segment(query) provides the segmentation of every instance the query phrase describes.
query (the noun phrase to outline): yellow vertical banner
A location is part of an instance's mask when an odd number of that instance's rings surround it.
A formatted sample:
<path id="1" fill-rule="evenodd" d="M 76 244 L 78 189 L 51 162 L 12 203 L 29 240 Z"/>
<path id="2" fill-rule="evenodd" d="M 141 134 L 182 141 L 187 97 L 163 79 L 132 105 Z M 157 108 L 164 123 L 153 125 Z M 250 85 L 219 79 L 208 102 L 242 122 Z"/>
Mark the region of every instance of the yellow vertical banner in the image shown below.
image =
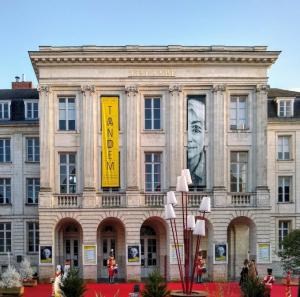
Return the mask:
<path id="1" fill-rule="evenodd" d="M 102 133 L 102 187 L 120 187 L 119 166 L 119 102 L 119 97 L 101 97 Z"/>

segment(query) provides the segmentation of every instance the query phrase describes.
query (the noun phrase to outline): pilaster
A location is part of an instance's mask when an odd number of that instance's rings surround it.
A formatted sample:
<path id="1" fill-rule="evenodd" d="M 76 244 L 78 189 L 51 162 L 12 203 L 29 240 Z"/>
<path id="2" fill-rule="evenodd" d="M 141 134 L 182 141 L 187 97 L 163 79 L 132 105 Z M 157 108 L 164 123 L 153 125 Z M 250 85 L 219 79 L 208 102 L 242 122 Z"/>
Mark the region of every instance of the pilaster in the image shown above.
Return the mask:
<path id="1" fill-rule="evenodd" d="M 173 190 L 176 188 L 177 176 L 181 174 L 181 171 L 184 167 L 184 162 L 183 158 L 184 154 L 184 133 L 183 112 L 183 108 L 182 87 L 179 85 L 171 85 L 169 88 L 169 143 L 169 188 Z"/>

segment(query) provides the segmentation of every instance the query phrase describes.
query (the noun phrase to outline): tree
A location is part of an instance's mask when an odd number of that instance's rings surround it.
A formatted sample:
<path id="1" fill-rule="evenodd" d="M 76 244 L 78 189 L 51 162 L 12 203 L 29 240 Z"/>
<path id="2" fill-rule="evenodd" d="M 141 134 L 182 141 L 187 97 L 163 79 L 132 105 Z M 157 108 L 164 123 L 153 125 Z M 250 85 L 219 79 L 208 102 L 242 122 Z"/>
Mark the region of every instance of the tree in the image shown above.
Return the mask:
<path id="1" fill-rule="evenodd" d="M 13 266 L 9 266 L 5 272 L 1 275 L 0 287 L 3 288 L 13 288 L 20 287 L 22 286 L 20 278 L 20 275 Z"/>
<path id="2" fill-rule="evenodd" d="M 284 239 L 282 243 L 283 247 L 282 251 L 279 254 L 280 257 L 285 271 L 290 271 L 295 274 L 300 274 L 300 248 L 299 250 L 300 244 L 300 230 L 296 229 L 288 234 Z"/>
<path id="3" fill-rule="evenodd" d="M 31 267 L 31 265 L 27 258 L 24 258 L 20 264 L 19 272 L 22 280 L 31 280 L 33 276 L 33 271 Z"/>
<path id="4" fill-rule="evenodd" d="M 261 283 L 259 279 L 249 277 L 251 278 L 246 278 L 243 282 L 241 286 L 242 296 L 247 297 L 262 297 L 266 296 L 267 289 L 263 283 Z"/>
<path id="5" fill-rule="evenodd" d="M 155 271 L 150 274 L 148 279 L 145 284 L 145 287 L 142 293 L 142 296 L 145 297 L 165 297 L 170 295 L 170 293 L 167 289 L 167 286 L 163 278 L 158 271 Z"/>
<path id="6" fill-rule="evenodd" d="M 65 297 L 83 297 L 86 290 L 86 288 L 83 279 L 79 277 L 79 271 L 76 269 L 71 269 L 68 274 L 66 278 L 64 278 L 62 282 L 61 289 Z"/>

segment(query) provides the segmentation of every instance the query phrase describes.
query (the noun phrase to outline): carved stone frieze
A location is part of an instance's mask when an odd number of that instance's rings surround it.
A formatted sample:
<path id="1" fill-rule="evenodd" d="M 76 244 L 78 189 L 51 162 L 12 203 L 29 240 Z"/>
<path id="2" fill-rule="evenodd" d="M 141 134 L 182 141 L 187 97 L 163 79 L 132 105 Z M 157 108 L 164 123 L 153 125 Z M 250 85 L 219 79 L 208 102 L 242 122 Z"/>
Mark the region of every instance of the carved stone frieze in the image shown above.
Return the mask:
<path id="1" fill-rule="evenodd" d="M 135 96 L 138 92 L 138 86 L 134 85 L 129 85 L 131 86 L 126 86 L 125 89 L 125 93 L 130 96 Z"/>
<path id="2" fill-rule="evenodd" d="M 169 87 L 169 91 L 171 95 L 175 95 L 173 94 L 178 93 L 182 92 L 182 87 L 179 85 L 173 85 Z"/>
<path id="3" fill-rule="evenodd" d="M 216 84 L 218 85 L 214 85 L 212 89 L 212 90 L 214 93 L 218 92 L 222 92 L 226 91 L 226 85 L 224 84 Z"/>
<path id="4" fill-rule="evenodd" d="M 262 92 L 267 93 L 269 91 L 270 87 L 269 85 L 265 84 L 260 84 L 262 85 L 257 85 L 256 88 L 256 92 Z"/>
<path id="5" fill-rule="evenodd" d="M 38 92 L 41 93 L 49 93 L 50 91 L 50 87 L 47 85 L 39 85 L 38 88 Z"/>
<path id="6" fill-rule="evenodd" d="M 84 85 L 82 86 L 81 87 L 81 92 L 84 94 L 90 93 L 90 94 L 95 92 L 95 86 L 93 85 Z"/>

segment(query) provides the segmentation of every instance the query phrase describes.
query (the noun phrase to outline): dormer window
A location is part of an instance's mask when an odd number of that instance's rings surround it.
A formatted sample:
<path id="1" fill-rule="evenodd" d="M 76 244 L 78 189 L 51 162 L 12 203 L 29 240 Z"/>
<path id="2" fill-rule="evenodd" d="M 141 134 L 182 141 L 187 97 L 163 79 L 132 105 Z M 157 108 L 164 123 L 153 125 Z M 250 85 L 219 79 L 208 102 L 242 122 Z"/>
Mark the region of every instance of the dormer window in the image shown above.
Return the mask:
<path id="1" fill-rule="evenodd" d="M 294 113 L 294 98 L 278 98 L 280 99 L 276 99 L 277 105 L 277 113 L 278 117 L 293 117 Z"/>
<path id="2" fill-rule="evenodd" d="M 28 120 L 34 120 L 38 119 L 38 100 L 27 100 L 25 104 L 25 119 Z"/>
<path id="3" fill-rule="evenodd" d="M 10 101 L 1 101 L 0 104 L 0 120 L 9 120 L 10 118 Z"/>

